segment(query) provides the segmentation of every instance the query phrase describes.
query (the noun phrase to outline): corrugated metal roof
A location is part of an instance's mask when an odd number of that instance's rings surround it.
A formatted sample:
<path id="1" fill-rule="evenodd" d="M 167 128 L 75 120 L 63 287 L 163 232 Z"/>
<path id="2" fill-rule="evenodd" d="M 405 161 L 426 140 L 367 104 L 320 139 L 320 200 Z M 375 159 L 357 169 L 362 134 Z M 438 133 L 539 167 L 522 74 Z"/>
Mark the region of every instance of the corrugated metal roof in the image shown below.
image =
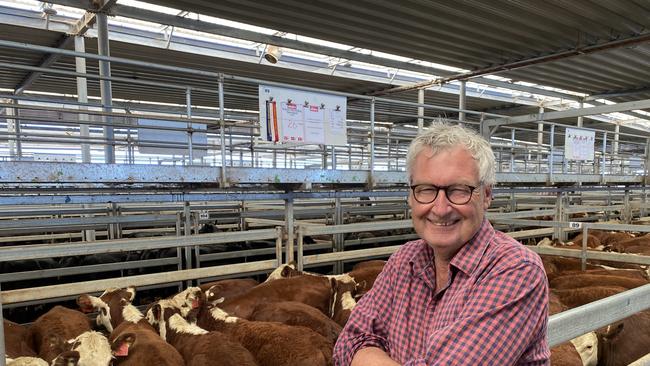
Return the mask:
<path id="1" fill-rule="evenodd" d="M 533 0 L 400 1 L 340 0 L 317 1 L 281 0 L 252 1 L 144 0 L 157 4 L 353 46 L 456 67 L 467 70 L 477 70 L 560 53 L 582 47 L 603 44 L 616 40 L 630 39 L 645 34 L 650 26 L 650 1 L 576 0 L 572 1 L 554 0 L 539 1 Z M 590 94 L 639 89 L 648 86 L 649 46 L 644 43 L 546 62 L 512 71 L 499 72 L 499 76 Z"/>

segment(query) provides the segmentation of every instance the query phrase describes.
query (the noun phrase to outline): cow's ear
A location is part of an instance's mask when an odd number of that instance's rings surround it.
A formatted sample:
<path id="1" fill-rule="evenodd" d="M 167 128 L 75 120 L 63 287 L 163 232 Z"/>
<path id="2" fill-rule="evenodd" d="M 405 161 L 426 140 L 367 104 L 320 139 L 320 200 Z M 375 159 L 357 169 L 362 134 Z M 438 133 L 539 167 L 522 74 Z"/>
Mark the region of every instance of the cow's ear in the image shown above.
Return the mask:
<path id="1" fill-rule="evenodd" d="M 160 320 L 162 317 L 162 308 L 160 304 L 157 303 L 152 306 L 151 311 L 153 315 L 153 317 L 156 321 L 160 321 Z"/>
<path id="2" fill-rule="evenodd" d="M 134 286 L 130 286 L 126 288 L 127 294 L 128 292 L 130 296 L 128 299 L 128 301 L 132 302 L 134 300 L 136 292 L 136 288 Z"/>
<path id="3" fill-rule="evenodd" d="M 624 324 L 625 323 L 621 322 L 617 324 L 612 326 L 607 327 L 607 331 L 603 334 L 603 338 L 610 341 L 618 336 L 622 331 L 624 327 Z"/>
<path id="4" fill-rule="evenodd" d="M 65 351 L 58 355 L 53 361 L 52 365 L 57 366 L 79 365 L 78 364 L 80 358 L 80 355 L 78 351 Z"/>
<path id="5" fill-rule="evenodd" d="M 136 337 L 135 333 L 123 333 L 113 341 L 111 345 L 112 353 L 115 357 L 124 357 L 128 356 L 129 350 L 135 341 Z"/>
<path id="6" fill-rule="evenodd" d="M 90 313 L 94 311 L 95 311 L 95 309 L 90 295 L 86 294 L 82 294 L 76 299 L 77 304 L 82 312 L 86 313 Z"/>

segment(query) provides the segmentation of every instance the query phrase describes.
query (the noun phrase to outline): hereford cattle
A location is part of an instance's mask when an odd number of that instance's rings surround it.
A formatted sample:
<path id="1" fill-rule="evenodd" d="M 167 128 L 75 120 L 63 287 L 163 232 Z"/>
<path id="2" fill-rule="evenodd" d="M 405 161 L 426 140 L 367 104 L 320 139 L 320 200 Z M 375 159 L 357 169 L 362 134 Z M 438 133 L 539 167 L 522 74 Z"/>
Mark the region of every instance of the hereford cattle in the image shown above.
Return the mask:
<path id="1" fill-rule="evenodd" d="M 627 365 L 646 355 L 650 349 L 650 321 L 650 310 L 646 310 L 597 331 L 599 341 L 598 348 L 598 353 L 599 365 L 614 366 L 620 366 Z"/>
<path id="2" fill-rule="evenodd" d="M 186 310 L 194 307 L 196 300 L 203 298 L 200 288 L 193 287 L 185 291 L 186 295 L 184 302 L 177 301 L 178 297 L 169 302 L 181 309 L 181 314 L 187 314 L 190 321 L 197 320 L 196 324 L 203 329 L 222 332 L 240 343 L 251 352 L 260 366 L 283 366 L 302 365 L 306 366 L 331 365 L 333 344 L 319 334 L 308 328 L 300 326 L 292 326 L 275 322 L 251 321 L 237 317 L 231 316 L 217 306 L 209 307 L 205 301 L 197 312 Z"/>
<path id="3" fill-rule="evenodd" d="M 337 323 L 343 327 L 347 322 L 352 310 L 356 305 L 355 297 L 357 289 L 357 285 L 355 281 L 338 281 L 331 278 L 332 286 L 334 290 L 334 296 L 331 313 L 331 318 Z"/>
<path id="4" fill-rule="evenodd" d="M 49 366 L 47 362 L 41 358 L 35 357 L 19 357 L 14 359 L 9 358 L 5 358 L 5 362 L 6 366 Z"/>
<path id="5" fill-rule="evenodd" d="M 181 316 L 180 310 L 171 304 L 169 300 L 161 300 L 152 306 L 147 312 L 147 319 L 153 326 L 157 328 L 162 338 L 176 348 L 182 356 L 187 366 L 207 366 L 217 364 L 224 366 L 254 366 L 258 365 L 250 352 L 239 343 L 231 340 L 221 332 L 209 332 L 189 322 Z"/>
<path id="6" fill-rule="evenodd" d="M 569 341 L 551 348 L 551 365 L 556 366 L 582 366 L 583 364 L 581 356 L 576 347 L 571 341 Z M 558 296 L 551 291 L 549 294 L 549 315 L 553 315 L 564 311 L 568 309 L 566 305 L 563 304 Z M 593 342 L 597 344 L 597 341 Z"/>
<path id="7" fill-rule="evenodd" d="M 35 357 L 37 354 L 30 343 L 31 343 L 29 328 L 13 322 L 4 319 L 5 350 L 7 356 L 14 359 L 22 356 Z"/>
<path id="8" fill-rule="evenodd" d="M 603 268 L 601 269 L 589 269 L 584 271 L 580 270 L 576 271 L 565 271 L 561 272 L 555 276 L 555 278 L 573 276 L 588 274 L 603 275 L 611 275 L 623 277 L 633 278 L 643 280 L 648 280 L 647 273 L 644 271 L 636 269 L 621 269 L 615 268 L 607 269 Z"/>
<path id="9" fill-rule="evenodd" d="M 566 289 L 573 289 L 582 287 L 599 286 L 619 286 L 630 289 L 648 284 L 648 281 L 639 279 L 610 275 L 599 275 L 585 274 L 583 275 L 579 275 L 567 277 L 557 277 L 551 280 L 550 281 L 550 287 L 557 290 Z"/>
<path id="10" fill-rule="evenodd" d="M 308 327 L 320 334 L 333 344 L 335 343 L 342 329 L 341 325 L 323 314 L 315 308 L 300 302 L 290 301 L 281 302 L 263 303 L 256 306 L 249 320 L 258 321 L 274 321 L 289 325 Z"/>
<path id="11" fill-rule="evenodd" d="M 372 288 L 376 279 L 383 269 L 383 266 L 375 265 L 374 266 L 370 265 L 371 266 L 364 266 L 353 270 L 347 273 L 354 281 L 356 283 L 356 287 L 354 292 L 355 299 L 359 299 Z"/>
<path id="12" fill-rule="evenodd" d="M 101 333 L 94 331 L 89 331 L 83 333 L 72 340 L 68 341 L 70 347 L 70 351 L 61 353 L 54 361 L 54 364 L 67 365 L 74 361 L 74 364 L 80 366 L 110 366 L 113 359 L 112 350 L 107 338 Z"/>
<path id="13" fill-rule="evenodd" d="M 297 277 L 284 278 L 264 283 L 252 288 L 245 293 L 228 298 L 218 306 L 229 314 L 238 317 L 248 319 L 254 310 L 259 304 L 271 302 L 290 301 L 296 301 L 301 302 L 316 308 L 326 315 L 330 315 L 330 309 L 333 292 L 329 278 L 318 276 L 299 276 Z"/>
<path id="14" fill-rule="evenodd" d="M 646 235 L 640 237 L 636 237 L 622 241 L 616 243 L 611 246 L 611 250 L 614 251 L 623 253 L 627 252 L 627 248 L 632 247 L 639 247 L 643 248 L 645 247 L 650 248 L 650 237 Z"/>
<path id="15" fill-rule="evenodd" d="M 550 290 L 559 297 L 562 303 L 570 308 L 574 308 L 580 306 L 626 291 L 627 288 L 619 286 L 592 286 L 588 287 L 584 287 L 567 289 L 562 290 L 556 289 Z"/>
<path id="16" fill-rule="evenodd" d="M 65 342 L 69 339 L 73 339 L 85 332 L 91 330 L 90 322 L 86 315 L 78 311 L 60 306 L 56 306 L 38 318 L 32 325 L 30 329 L 30 338 L 35 350 L 39 357 L 50 363 L 61 353 L 68 350 Z"/>
<path id="17" fill-rule="evenodd" d="M 56 357 L 52 362 L 52 366 L 76 366 L 83 365 L 79 362 L 80 356 L 79 352 L 75 351 L 65 351 Z M 105 363 L 102 365 L 109 365 L 109 363 Z"/>
<path id="18" fill-rule="evenodd" d="M 593 235 L 589 234 L 587 236 L 587 247 L 590 248 L 598 250 L 603 250 L 604 246 L 601 242 L 599 238 Z M 577 246 L 578 247 L 582 247 L 583 234 L 579 234 L 579 235 L 575 237 L 572 241 L 568 243 L 569 245 L 573 244 Z"/>
<path id="19" fill-rule="evenodd" d="M 248 279 L 230 279 L 208 282 L 199 286 L 204 293 L 207 293 L 209 289 L 211 293 L 215 298 L 221 298 L 219 297 L 228 298 L 243 293 L 259 284 L 257 280 L 246 278 Z"/>
<path id="20" fill-rule="evenodd" d="M 111 333 L 109 340 L 116 357 L 115 364 L 127 366 L 155 365 L 166 366 L 184 366 L 184 360 L 175 348 L 163 341 L 137 308 L 130 303 L 135 298 L 135 287 L 130 287 L 126 289 L 111 288 L 106 290 L 99 298 L 85 294 L 78 297 L 77 302 L 81 309 L 87 312 L 92 311 L 98 311 L 96 321 L 108 329 Z"/>
<path id="21" fill-rule="evenodd" d="M 382 267 L 386 264 L 386 260 L 366 260 L 368 261 L 364 261 L 356 263 L 353 267 L 352 271 L 359 270 L 363 268 L 370 267 L 376 267 L 374 266 Z"/>

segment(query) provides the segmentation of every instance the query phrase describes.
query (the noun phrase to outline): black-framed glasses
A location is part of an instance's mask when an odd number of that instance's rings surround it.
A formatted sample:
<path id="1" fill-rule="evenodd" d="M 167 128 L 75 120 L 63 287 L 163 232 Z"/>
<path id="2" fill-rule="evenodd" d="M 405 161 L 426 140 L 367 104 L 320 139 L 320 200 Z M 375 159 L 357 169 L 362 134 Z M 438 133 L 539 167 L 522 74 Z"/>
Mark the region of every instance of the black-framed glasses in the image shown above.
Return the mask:
<path id="1" fill-rule="evenodd" d="M 475 191 L 477 187 L 461 184 L 456 184 L 448 186 L 438 186 L 430 184 L 417 184 L 410 187 L 413 193 L 413 196 L 416 201 L 422 204 L 428 204 L 433 202 L 437 197 L 440 190 L 444 190 L 447 200 L 453 204 L 458 205 L 465 205 L 471 200 L 473 192 Z"/>

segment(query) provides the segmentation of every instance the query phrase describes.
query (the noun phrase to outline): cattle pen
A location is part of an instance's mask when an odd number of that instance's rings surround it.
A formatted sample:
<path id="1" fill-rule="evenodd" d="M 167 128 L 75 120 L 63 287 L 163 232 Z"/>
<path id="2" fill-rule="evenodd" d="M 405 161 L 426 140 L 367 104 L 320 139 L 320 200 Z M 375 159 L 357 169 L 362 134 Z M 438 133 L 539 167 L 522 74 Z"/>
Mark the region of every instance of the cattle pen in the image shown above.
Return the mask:
<path id="1" fill-rule="evenodd" d="M 34 337 L 42 319 L 55 308 L 83 309 L 80 298 L 95 300 L 119 288 L 146 318 L 150 305 L 192 289 L 239 281 L 264 284 L 283 271 L 308 271 L 315 276 L 342 276 L 384 261 L 404 243 L 418 238 L 412 224 L 406 163 L 409 143 L 431 123 L 442 121 L 473 128 L 489 141 L 496 159 L 496 184 L 486 216 L 492 225 L 532 249 L 543 259 L 554 303 L 547 334 L 555 365 L 643 365 L 650 356 L 650 337 L 637 334 L 638 329 L 650 325 L 650 179 L 650 87 L 646 80 L 650 7 L 637 1 L 618 4 L 480 0 L 464 3 L 406 1 L 399 4 L 333 1 L 317 5 L 280 0 L 251 3 L 151 0 L 137 1 L 115 0 L 0 0 L 0 315 L 5 324 L 0 330 L 0 366 L 11 365 L 13 358 L 41 354 L 20 332 Z M 335 300 L 346 283 L 336 283 L 322 310 L 325 320 L 346 323 Z M 566 347 L 593 333 L 592 355 L 558 359 Z M 362 289 L 367 292 L 379 272 L 371 272 Z M 101 307 L 88 316 L 101 318 Z"/>

